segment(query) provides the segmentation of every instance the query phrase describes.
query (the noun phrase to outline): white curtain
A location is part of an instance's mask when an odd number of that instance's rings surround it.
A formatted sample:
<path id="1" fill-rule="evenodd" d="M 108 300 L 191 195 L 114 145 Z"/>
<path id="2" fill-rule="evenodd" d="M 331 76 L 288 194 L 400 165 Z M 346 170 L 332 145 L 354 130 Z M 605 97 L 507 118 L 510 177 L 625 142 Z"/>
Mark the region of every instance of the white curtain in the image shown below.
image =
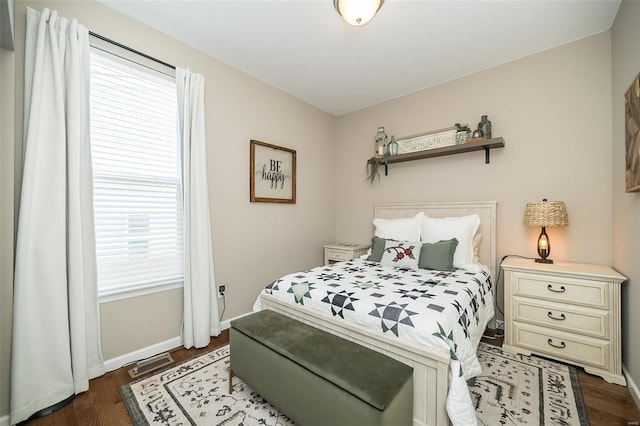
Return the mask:
<path id="1" fill-rule="evenodd" d="M 204 79 L 201 75 L 176 67 L 176 77 L 178 101 L 179 128 L 182 150 L 184 213 L 184 248 L 185 254 L 184 313 L 182 335 L 185 348 L 208 346 L 211 336 L 220 335 L 220 324 L 215 287 L 210 225 L 206 155 L 204 92 Z"/>
<path id="2" fill-rule="evenodd" d="M 25 58 L 24 165 L 16 251 L 11 379 L 11 425 L 16 423 L 77 393 L 88 390 L 88 380 L 105 372 L 100 348 L 90 146 L 89 133 L 89 54 L 88 31 L 75 20 L 70 21 L 45 8 L 41 13 L 28 7 Z"/>

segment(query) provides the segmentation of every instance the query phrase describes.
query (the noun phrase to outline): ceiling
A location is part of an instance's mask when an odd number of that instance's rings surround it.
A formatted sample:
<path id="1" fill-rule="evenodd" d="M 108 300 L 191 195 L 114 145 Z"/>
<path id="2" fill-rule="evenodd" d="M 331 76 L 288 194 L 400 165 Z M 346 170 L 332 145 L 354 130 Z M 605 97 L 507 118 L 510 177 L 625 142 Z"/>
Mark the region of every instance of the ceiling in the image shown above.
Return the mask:
<path id="1" fill-rule="evenodd" d="M 225 0 L 98 0 L 125 14 L 327 112 L 338 116 L 578 39 L 610 29 L 620 4 L 620 0 L 387 0 L 371 23 L 361 27 L 352 27 L 345 23 L 334 9 L 332 0 Z"/>

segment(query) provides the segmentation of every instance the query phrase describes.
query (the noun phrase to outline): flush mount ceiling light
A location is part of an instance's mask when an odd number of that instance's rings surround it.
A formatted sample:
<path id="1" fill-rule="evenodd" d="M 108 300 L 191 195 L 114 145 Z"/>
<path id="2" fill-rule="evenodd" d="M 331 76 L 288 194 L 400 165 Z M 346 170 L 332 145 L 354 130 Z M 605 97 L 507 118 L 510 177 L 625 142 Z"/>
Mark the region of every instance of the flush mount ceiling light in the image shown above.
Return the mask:
<path id="1" fill-rule="evenodd" d="M 384 0 L 333 0 L 334 7 L 347 23 L 354 26 L 361 26 L 367 24 L 373 18 L 384 2 Z"/>

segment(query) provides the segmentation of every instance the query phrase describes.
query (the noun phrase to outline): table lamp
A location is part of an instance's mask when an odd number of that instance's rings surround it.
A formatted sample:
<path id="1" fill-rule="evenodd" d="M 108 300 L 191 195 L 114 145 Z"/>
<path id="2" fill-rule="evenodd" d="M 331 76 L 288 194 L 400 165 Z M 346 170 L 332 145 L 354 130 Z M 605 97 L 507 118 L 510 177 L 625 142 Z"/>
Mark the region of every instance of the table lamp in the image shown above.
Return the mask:
<path id="1" fill-rule="evenodd" d="M 551 264 L 554 260 L 548 259 L 551 250 L 549 238 L 545 228 L 548 226 L 568 226 L 568 214 L 564 202 L 560 201 L 549 201 L 545 198 L 542 202 L 531 202 L 526 204 L 524 219 L 524 225 L 529 226 L 541 226 L 541 232 L 537 244 L 537 250 L 540 257 L 534 262 Z"/>

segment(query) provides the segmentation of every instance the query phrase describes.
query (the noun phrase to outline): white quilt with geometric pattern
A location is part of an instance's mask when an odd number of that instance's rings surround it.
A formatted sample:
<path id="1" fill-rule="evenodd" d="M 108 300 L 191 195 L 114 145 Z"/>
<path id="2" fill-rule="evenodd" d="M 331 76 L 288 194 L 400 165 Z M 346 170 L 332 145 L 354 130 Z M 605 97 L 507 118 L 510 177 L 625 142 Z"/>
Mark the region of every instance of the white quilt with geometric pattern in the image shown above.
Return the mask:
<path id="1" fill-rule="evenodd" d="M 482 372 L 476 354 L 477 346 L 488 322 L 494 315 L 492 287 L 493 283 L 487 268 L 482 267 L 481 272 L 469 272 L 461 270 L 446 272 L 427 270 L 403 270 L 360 259 L 337 263 L 287 275 L 271 283 L 262 291 L 306 308 L 332 314 L 334 318 L 356 323 L 389 336 L 439 349 L 450 355 L 449 390 L 446 407 L 451 421 L 455 426 L 476 424 L 475 414 L 466 381 Z M 261 310 L 259 296 L 253 310 Z"/>

